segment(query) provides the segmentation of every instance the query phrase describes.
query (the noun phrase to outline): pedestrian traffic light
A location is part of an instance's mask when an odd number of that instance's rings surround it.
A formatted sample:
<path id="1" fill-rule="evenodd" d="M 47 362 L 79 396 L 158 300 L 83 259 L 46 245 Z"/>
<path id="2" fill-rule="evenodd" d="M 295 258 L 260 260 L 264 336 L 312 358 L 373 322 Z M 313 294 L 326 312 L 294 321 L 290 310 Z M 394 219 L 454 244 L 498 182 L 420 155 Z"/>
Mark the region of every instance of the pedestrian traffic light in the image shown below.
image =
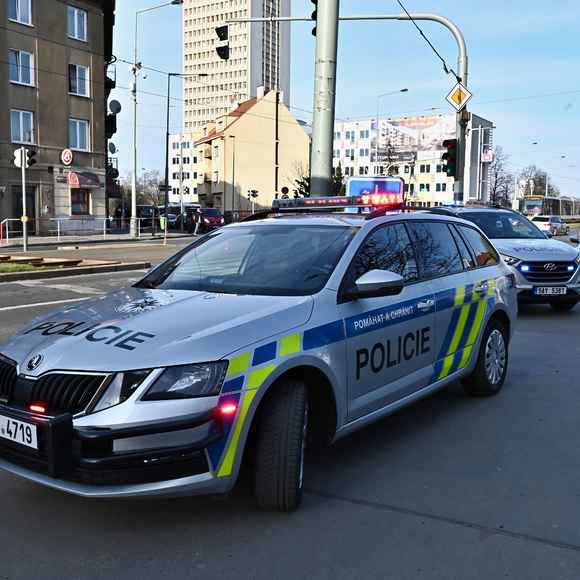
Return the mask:
<path id="1" fill-rule="evenodd" d="M 230 55 L 229 36 L 229 25 L 224 25 L 215 28 L 216 34 L 219 40 L 216 44 L 216 51 L 219 57 L 223 60 L 229 60 Z"/>
<path id="2" fill-rule="evenodd" d="M 458 144 L 457 139 L 450 139 L 443 142 L 443 146 L 446 150 L 446 153 L 443 154 L 442 159 L 445 163 L 445 167 L 447 176 L 450 177 L 456 178 L 457 174 L 457 160 Z"/>
<path id="3" fill-rule="evenodd" d="M 13 162 L 16 167 L 21 168 L 22 166 L 22 154 L 23 148 L 19 148 L 14 151 L 14 157 Z"/>
<path id="4" fill-rule="evenodd" d="M 314 5 L 314 9 L 312 13 L 311 18 L 316 24 L 318 19 L 318 14 L 317 10 L 318 6 L 318 0 L 311 0 L 312 4 Z M 312 31 L 312 35 L 316 37 L 317 35 L 317 26 L 315 25 Z"/>
<path id="5" fill-rule="evenodd" d="M 37 163 L 36 156 L 37 153 L 36 150 L 30 149 L 26 149 L 26 168 L 30 168 L 31 167 Z"/>

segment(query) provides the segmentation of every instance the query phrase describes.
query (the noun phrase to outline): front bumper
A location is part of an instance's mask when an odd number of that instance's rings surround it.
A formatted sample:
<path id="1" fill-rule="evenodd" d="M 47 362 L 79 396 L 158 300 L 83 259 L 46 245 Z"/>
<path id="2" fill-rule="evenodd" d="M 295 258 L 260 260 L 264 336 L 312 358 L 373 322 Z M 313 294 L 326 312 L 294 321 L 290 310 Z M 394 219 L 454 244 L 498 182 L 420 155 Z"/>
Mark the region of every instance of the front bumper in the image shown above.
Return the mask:
<path id="1" fill-rule="evenodd" d="M 580 271 L 576 272 L 571 279 L 565 282 L 544 282 L 532 283 L 521 273 L 517 267 L 510 266 L 511 271 L 514 273 L 516 280 L 516 287 L 518 294 L 518 302 L 523 303 L 533 303 L 542 304 L 561 301 L 568 301 L 572 299 L 576 299 L 580 302 Z M 566 287 L 567 291 L 566 295 L 555 296 L 541 295 L 536 295 L 533 289 L 537 287 Z"/>
<path id="2" fill-rule="evenodd" d="M 50 487 L 85 497 L 104 497 L 173 496 L 223 492 L 228 482 L 214 476 L 206 448 L 224 437 L 220 421 L 212 411 L 177 419 L 152 422 L 141 425 L 117 428 L 74 427 L 71 415 L 44 417 L 0 405 L 0 414 L 36 425 L 39 447 L 38 452 L 0 438 L 0 468 L 25 478 Z M 121 442 L 174 433 L 196 432 L 203 434 L 191 442 L 177 446 L 123 451 L 114 450 Z"/>

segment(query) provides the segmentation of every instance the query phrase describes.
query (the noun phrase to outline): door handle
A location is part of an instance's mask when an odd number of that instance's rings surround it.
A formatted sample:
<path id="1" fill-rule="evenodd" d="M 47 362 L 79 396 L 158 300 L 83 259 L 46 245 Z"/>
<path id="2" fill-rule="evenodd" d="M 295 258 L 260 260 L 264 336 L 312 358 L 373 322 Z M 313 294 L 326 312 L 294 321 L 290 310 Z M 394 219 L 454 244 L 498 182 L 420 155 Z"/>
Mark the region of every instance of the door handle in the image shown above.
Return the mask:
<path id="1" fill-rule="evenodd" d="M 432 299 L 427 299 L 429 300 L 422 301 L 417 304 L 417 307 L 421 310 L 429 310 L 433 308 L 436 302 Z"/>

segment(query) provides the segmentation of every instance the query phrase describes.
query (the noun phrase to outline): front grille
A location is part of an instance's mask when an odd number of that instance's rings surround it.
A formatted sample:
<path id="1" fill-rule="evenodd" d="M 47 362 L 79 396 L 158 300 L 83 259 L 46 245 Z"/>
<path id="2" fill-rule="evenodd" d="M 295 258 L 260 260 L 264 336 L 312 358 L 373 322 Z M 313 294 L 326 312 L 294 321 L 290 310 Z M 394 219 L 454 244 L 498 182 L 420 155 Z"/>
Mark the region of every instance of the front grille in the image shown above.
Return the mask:
<path id="1" fill-rule="evenodd" d="M 56 415 L 67 413 L 75 414 L 85 410 L 105 380 L 105 375 L 50 374 L 42 377 L 35 381 L 25 380 L 32 383 L 26 404 L 41 403 L 47 406 L 47 414 Z"/>
<path id="2" fill-rule="evenodd" d="M 16 368 L 16 363 L 2 357 L 0 357 L 0 401 L 8 402 L 11 400 L 17 375 Z"/>
<path id="3" fill-rule="evenodd" d="M 575 273 L 577 267 L 574 262 L 527 262 L 520 265 L 520 270 L 526 279 L 535 284 L 549 284 L 568 283 Z M 522 271 L 522 267 L 529 267 L 529 271 Z M 545 268 L 548 264 L 548 269 Z M 570 267 L 574 269 L 569 270 Z"/>
<path id="4" fill-rule="evenodd" d="M 58 373 L 45 375 L 35 380 L 22 376 L 18 376 L 16 363 L 7 358 L 0 355 L 0 403 L 11 404 L 20 408 L 28 409 L 29 405 L 35 403 L 41 403 L 46 406 L 48 415 L 57 415 L 67 413 L 76 414 L 85 410 L 103 384 L 108 375 L 102 374 L 98 375 Z"/>

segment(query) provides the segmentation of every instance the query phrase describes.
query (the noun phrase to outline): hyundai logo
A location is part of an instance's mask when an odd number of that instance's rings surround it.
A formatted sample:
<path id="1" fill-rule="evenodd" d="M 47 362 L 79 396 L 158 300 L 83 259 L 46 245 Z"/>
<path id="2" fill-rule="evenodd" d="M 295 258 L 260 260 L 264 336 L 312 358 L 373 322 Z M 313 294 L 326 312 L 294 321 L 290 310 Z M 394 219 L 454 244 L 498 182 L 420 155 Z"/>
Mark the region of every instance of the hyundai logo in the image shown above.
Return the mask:
<path id="1" fill-rule="evenodd" d="M 544 265 L 544 269 L 549 272 L 552 272 L 556 270 L 557 269 L 557 265 L 554 263 L 547 263 Z"/>
<path id="2" fill-rule="evenodd" d="M 43 360 L 43 356 L 40 354 L 38 354 L 34 356 L 28 361 L 27 368 L 29 371 L 33 371 L 37 369 L 41 364 Z"/>

